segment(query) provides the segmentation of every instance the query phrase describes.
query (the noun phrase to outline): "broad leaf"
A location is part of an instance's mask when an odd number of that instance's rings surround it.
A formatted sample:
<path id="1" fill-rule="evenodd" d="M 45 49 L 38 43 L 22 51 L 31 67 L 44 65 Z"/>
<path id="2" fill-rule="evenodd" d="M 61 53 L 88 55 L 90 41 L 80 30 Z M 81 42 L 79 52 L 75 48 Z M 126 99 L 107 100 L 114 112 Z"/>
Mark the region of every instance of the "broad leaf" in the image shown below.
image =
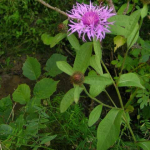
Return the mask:
<path id="1" fill-rule="evenodd" d="M 12 95 L 14 101 L 19 103 L 22 104 L 26 104 L 30 99 L 30 87 L 29 86 L 25 84 L 20 84 L 22 85 L 19 85 Z"/>
<path id="2" fill-rule="evenodd" d="M 63 61 L 59 61 L 56 63 L 58 68 L 62 71 L 71 76 L 74 72 L 73 69 L 67 62 Z"/>
<path id="3" fill-rule="evenodd" d="M 135 11 L 132 15 L 131 13 L 131 16 L 121 15 L 117 15 L 112 17 L 108 19 L 111 23 L 112 22 L 114 21 L 114 25 L 110 25 L 111 29 L 110 27 L 111 34 L 120 35 L 122 35 L 127 38 L 132 32 L 133 31 L 135 27 L 138 22 L 139 18 L 140 18 L 141 10 L 139 10 Z"/>
<path id="4" fill-rule="evenodd" d="M 44 99 L 48 98 L 56 91 L 57 85 L 59 81 L 54 81 L 53 79 L 47 78 L 45 78 L 36 83 L 35 88 L 34 86 L 33 92 L 36 97 L 40 99 Z"/>
<path id="5" fill-rule="evenodd" d="M 78 40 L 75 36 L 76 35 L 72 34 L 66 37 L 68 38 L 68 39 L 73 48 L 78 51 L 79 49 L 80 51 L 80 47 L 81 47 Z"/>
<path id="6" fill-rule="evenodd" d="M 61 113 L 65 112 L 74 101 L 74 90 L 76 89 L 73 88 L 69 90 L 64 96 L 60 104 L 60 111 Z"/>
<path id="7" fill-rule="evenodd" d="M 66 61 L 66 57 L 60 54 L 53 54 L 48 60 L 46 63 L 46 65 L 45 70 L 48 71 L 48 74 L 53 77 L 54 77 L 59 74 L 63 72 L 57 67 L 56 62 L 59 61 Z"/>
<path id="8" fill-rule="evenodd" d="M 98 141 L 97 146 L 97 150 L 106 150 L 115 143 L 115 142 L 119 137 L 121 121 L 122 114 L 123 112 L 122 110 L 112 109 L 111 109 L 107 115 L 105 117 L 100 123 L 97 130 L 97 137 Z"/>
<path id="9" fill-rule="evenodd" d="M 126 87 L 130 86 L 139 87 L 145 89 L 140 82 L 140 80 L 138 76 L 139 75 L 137 75 L 134 73 L 127 73 L 129 74 L 125 74 L 121 75 L 118 83 L 118 86 L 121 87 L 128 86 Z"/>
<path id="10" fill-rule="evenodd" d="M 142 139 L 141 142 L 140 141 L 136 144 L 141 147 L 143 150 L 150 150 L 150 141 L 145 141 L 145 139 L 144 138 L 142 143 Z M 145 141 L 145 142 L 144 141 Z"/>
<path id="11" fill-rule="evenodd" d="M 90 59 L 92 52 L 92 43 L 90 42 L 88 42 L 84 44 L 81 46 L 81 48 L 77 53 L 74 64 L 73 69 L 75 71 L 80 71 L 84 74 L 86 70 L 89 65 Z"/>
<path id="12" fill-rule="evenodd" d="M 6 124 L 1 124 L 0 127 L 0 140 L 5 140 L 8 136 L 12 134 L 13 128 L 10 126 Z"/>
<path id="13" fill-rule="evenodd" d="M 88 126 L 91 127 L 95 122 L 96 124 L 96 122 L 99 118 L 101 114 L 102 110 L 102 105 L 99 105 L 95 107 L 90 114 L 88 122 Z"/>
<path id="14" fill-rule="evenodd" d="M 52 48 L 57 44 L 63 39 L 66 37 L 66 33 L 58 33 L 53 39 L 51 42 L 50 47 Z"/>
<path id="15" fill-rule="evenodd" d="M 41 66 L 39 62 L 38 62 L 36 58 L 31 57 L 27 57 L 27 59 L 23 65 L 22 71 L 23 69 L 23 75 L 30 79 L 31 80 L 37 80 L 38 78 L 41 74 Z"/>

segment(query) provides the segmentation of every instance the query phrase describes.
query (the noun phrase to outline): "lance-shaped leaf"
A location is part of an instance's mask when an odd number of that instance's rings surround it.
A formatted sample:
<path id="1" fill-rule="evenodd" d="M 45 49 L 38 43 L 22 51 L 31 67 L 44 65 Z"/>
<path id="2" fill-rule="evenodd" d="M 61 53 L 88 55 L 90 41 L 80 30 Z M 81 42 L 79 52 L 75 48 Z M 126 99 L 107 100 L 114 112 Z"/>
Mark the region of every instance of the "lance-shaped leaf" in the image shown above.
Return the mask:
<path id="1" fill-rule="evenodd" d="M 27 59 L 23 65 L 22 71 L 23 69 L 23 75 L 30 79 L 31 80 L 37 80 L 41 73 L 41 66 L 37 59 L 32 57 L 27 57 Z"/>
<path id="2" fill-rule="evenodd" d="M 97 84 L 102 85 L 108 85 L 112 84 L 112 80 L 110 78 L 102 76 L 94 75 L 90 76 L 85 77 L 84 83 L 88 84 L 99 85 Z"/>
<path id="3" fill-rule="evenodd" d="M 91 127 L 95 122 L 96 124 L 96 122 L 99 118 L 101 114 L 102 110 L 102 105 L 99 105 L 95 107 L 90 114 L 88 122 L 88 126 Z"/>
<path id="4" fill-rule="evenodd" d="M 84 74 L 86 70 L 89 65 L 90 58 L 92 53 L 92 42 L 88 42 L 84 44 L 81 46 L 81 48 L 77 53 L 74 64 L 73 69 L 75 71 L 80 71 Z"/>
<path id="5" fill-rule="evenodd" d="M 90 88 L 89 92 L 92 97 L 94 97 L 98 96 L 101 92 L 105 90 L 106 86 L 104 83 L 103 85 L 101 84 L 102 85 L 96 84 L 97 85 L 92 84 L 91 86 L 90 84 Z"/>
<path id="6" fill-rule="evenodd" d="M 99 40 L 94 39 L 93 43 L 94 47 L 95 57 L 96 55 L 95 59 L 96 57 L 96 62 L 99 64 L 101 60 L 102 56 L 102 54 L 101 45 Z"/>
<path id="7" fill-rule="evenodd" d="M 80 51 L 80 47 L 81 47 L 78 40 L 75 36 L 76 35 L 72 34 L 68 36 L 67 37 L 71 45 L 74 49 L 78 51 L 79 49 Z"/>
<path id="8" fill-rule="evenodd" d="M 148 10 L 148 5 L 146 4 L 144 4 L 142 9 L 141 12 L 141 17 L 143 18 L 147 16 Z"/>
<path id="9" fill-rule="evenodd" d="M 60 111 L 61 113 L 65 112 L 74 101 L 74 90 L 76 89 L 73 88 L 69 90 L 64 96 L 60 104 Z"/>
<path id="10" fill-rule="evenodd" d="M 94 56 L 93 55 L 90 59 L 90 66 L 94 68 L 97 73 L 101 75 L 103 74 L 103 72 L 100 62 L 98 63 L 96 63 L 96 57 Z"/>
<path id="11" fill-rule="evenodd" d="M 51 48 L 55 46 L 57 44 L 63 39 L 65 38 L 67 34 L 65 33 L 58 33 L 53 39 L 50 44 L 50 46 Z"/>
<path id="12" fill-rule="evenodd" d="M 80 97 L 81 91 L 82 93 L 83 87 L 82 89 L 79 85 L 75 85 L 74 90 L 75 88 L 74 93 L 74 99 L 75 103 L 78 103 Z"/>
<path id="13" fill-rule="evenodd" d="M 130 35 L 128 36 L 127 41 L 127 46 L 129 50 L 134 44 L 135 44 L 138 39 L 139 35 L 139 31 L 137 30 L 139 30 L 139 26 L 138 23 L 137 23 L 134 28 Z"/>
<path id="14" fill-rule="evenodd" d="M 56 63 L 58 68 L 62 71 L 71 76 L 74 72 L 73 69 L 67 62 L 63 61 L 59 61 Z"/>
<path id="15" fill-rule="evenodd" d="M 109 147 L 112 146 L 119 137 L 121 121 L 122 114 L 123 112 L 122 110 L 112 109 L 111 109 L 104 119 L 101 121 L 98 127 L 97 132 L 97 137 L 98 141 L 97 146 L 97 150 L 108 150 Z"/>
<path id="16" fill-rule="evenodd" d="M 134 73 L 127 73 L 129 74 L 125 74 L 121 75 L 119 80 L 118 85 L 119 87 L 123 87 L 128 86 L 126 87 L 130 86 L 139 87 L 145 89 L 140 82 L 140 80 L 138 76 L 139 75 L 137 75 Z"/>
<path id="17" fill-rule="evenodd" d="M 41 39 L 45 45 L 50 45 L 53 40 L 54 37 L 53 37 L 48 34 L 44 33 L 43 35 L 42 33 Z"/>

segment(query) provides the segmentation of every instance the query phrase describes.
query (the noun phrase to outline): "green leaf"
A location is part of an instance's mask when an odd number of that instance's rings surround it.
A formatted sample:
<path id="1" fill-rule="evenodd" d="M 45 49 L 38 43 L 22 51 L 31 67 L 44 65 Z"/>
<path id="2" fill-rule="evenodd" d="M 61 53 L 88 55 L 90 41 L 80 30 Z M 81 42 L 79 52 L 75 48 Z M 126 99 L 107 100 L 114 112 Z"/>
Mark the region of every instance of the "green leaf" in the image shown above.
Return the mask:
<path id="1" fill-rule="evenodd" d="M 45 45 L 50 45 L 51 44 L 54 37 L 52 37 L 48 34 L 44 33 L 43 35 L 42 33 L 41 39 Z"/>
<path id="2" fill-rule="evenodd" d="M 91 57 L 90 60 L 90 66 L 95 69 L 96 72 L 101 75 L 103 74 L 103 72 L 100 62 L 98 63 L 97 64 L 96 59 L 95 55 Z"/>
<path id="3" fill-rule="evenodd" d="M 74 90 L 74 99 L 75 103 L 78 103 L 80 97 L 80 93 L 81 93 L 83 89 L 80 87 L 78 86 L 80 85 L 75 85 Z"/>
<path id="4" fill-rule="evenodd" d="M 115 142 L 119 137 L 121 121 L 122 114 L 123 112 L 122 110 L 112 109 L 111 109 L 104 119 L 101 121 L 98 127 L 97 132 L 97 137 L 98 141 L 97 146 L 97 150 L 106 150 L 115 143 Z"/>
<path id="5" fill-rule="evenodd" d="M 150 150 L 150 141 L 143 141 L 145 140 L 144 138 L 142 143 L 142 139 L 140 143 L 140 141 L 136 144 L 139 146 L 144 150 Z"/>
<path id="6" fill-rule="evenodd" d="M 59 61 L 57 62 L 56 63 L 58 68 L 62 71 L 71 76 L 74 72 L 73 69 L 67 62 L 63 61 Z"/>
<path id="7" fill-rule="evenodd" d="M 143 18 L 147 16 L 148 12 L 148 5 L 146 4 L 144 4 L 142 9 L 141 12 L 141 17 Z"/>
<path id="8" fill-rule="evenodd" d="M 139 26 L 140 25 L 136 24 L 133 30 L 129 36 L 128 35 L 127 42 L 127 46 L 129 50 L 134 44 L 135 44 L 138 39 L 139 35 L 139 30 L 138 32 L 139 28 Z"/>
<path id="9" fill-rule="evenodd" d="M 47 136 L 39 140 L 41 140 L 41 143 L 39 144 L 44 144 L 51 141 L 51 140 L 55 139 L 57 135 L 53 135 L 51 136 Z"/>
<path id="10" fill-rule="evenodd" d="M 127 4 L 125 4 L 127 3 L 123 4 L 120 8 L 117 13 L 118 15 L 122 15 L 126 9 L 127 8 Z M 133 4 L 129 4 L 127 14 L 131 12 L 133 8 Z"/>
<path id="11" fill-rule="evenodd" d="M 61 113 L 65 112 L 74 101 L 74 90 L 76 89 L 73 88 L 69 90 L 64 96 L 60 104 L 60 111 Z"/>
<path id="12" fill-rule="evenodd" d="M 93 76 L 89 76 L 85 77 L 84 83 L 88 84 L 99 85 L 108 85 L 112 84 L 112 80 L 110 78 L 102 76 L 94 75 Z"/>
<path id="13" fill-rule="evenodd" d="M 132 32 L 137 24 L 139 20 L 141 14 L 141 10 L 139 10 L 141 9 L 137 10 L 130 15 L 129 22 L 129 26 L 127 27 L 129 30 L 131 35 L 132 33 Z"/>
<path id="14" fill-rule="evenodd" d="M 95 39 L 94 39 L 93 43 L 94 47 L 94 51 L 96 56 L 97 62 L 98 63 L 100 63 L 102 57 L 102 53 L 100 41 Z"/>
<path id="15" fill-rule="evenodd" d="M 71 45 L 74 49 L 78 51 L 79 49 L 80 51 L 80 47 L 81 47 L 78 40 L 75 36 L 76 35 L 72 34 L 68 36 L 67 37 Z"/>
<path id="16" fill-rule="evenodd" d="M 78 51 L 76 56 L 73 68 L 74 71 L 80 71 L 84 74 L 86 70 L 89 65 L 90 59 L 92 52 L 92 42 L 88 42 L 82 45 L 80 50 Z"/>
<path id="17" fill-rule="evenodd" d="M 50 45 L 51 49 L 52 48 L 62 40 L 66 37 L 66 33 L 58 33 L 53 39 Z"/>
<path id="18" fill-rule="evenodd" d="M 0 127 L 0 140 L 4 140 L 7 139 L 8 136 L 12 134 L 13 128 L 10 126 L 6 124 L 1 124 Z"/>
<path id="19" fill-rule="evenodd" d="M 130 86 L 139 87 L 145 89 L 140 82 L 140 80 L 138 76 L 139 75 L 137 75 L 134 73 L 127 73 L 129 74 L 125 74 L 121 75 L 119 80 L 118 85 L 119 87 Z"/>
<path id="20" fill-rule="evenodd" d="M 59 81 L 54 81 L 53 79 L 47 78 L 45 78 L 36 83 L 35 88 L 34 86 L 33 92 L 36 97 L 40 99 L 44 99 L 48 98 L 56 91 L 57 85 Z"/>
<path id="21" fill-rule="evenodd" d="M 96 84 L 97 85 L 92 84 L 91 86 L 90 84 L 90 88 L 89 92 L 92 97 L 94 97 L 98 96 L 101 92 L 105 90 L 106 86 L 105 84 L 100 84 L 102 85 Z"/>
<path id="22" fill-rule="evenodd" d="M 19 102 L 21 104 L 26 104 L 30 99 L 30 87 L 29 86 L 25 84 L 20 84 L 22 85 L 19 85 L 12 95 L 13 99 L 15 102 Z"/>
<path id="23" fill-rule="evenodd" d="M 54 77 L 59 74 L 63 72 L 57 67 L 56 62 L 59 61 L 66 61 L 66 57 L 60 54 L 53 54 L 48 60 L 46 63 L 46 65 L 45 70 L 48 71 L 48 74 L 53 77 Z"/>
<path id="24" fill-rule="evenodd" d="M 23 65 L 22 71 L 23 69 L 23 75 L 30 79 L 31 80 L 37 80 L 38 78 L 41 74 L 41 66 L 39 62 L 38 62 L 36 58 L 31 57 L 27 57 L 27 59 Z"/>
<path id="25" fill-rule="evenodd" d="M 122 35 L 126 37 L 126 38 L 131 34 L 135 27 L 138 22 L 138 21 L 140 17 L 141 11 L 140 9 L 136 11 L 129 16 L 123 15 L 116 15 L 108 19 L 111 22 L 115 21 L 113 22 L 115 22 L 114 25 L 110 25 L 111 29 L 110 27 L 111 34 L 120 35 Z"/>
<path id="26" fill-rule="evenodd" d="M 123 37 L 119 35 L 115 37 L 114 38 L 114 43 L 116 46 L 114 47 L 114 51 L 115 53 L 117 49 L 126 43 L 126 39 Z"/>
<path id="27" fill-rule="evenodd" d="M 95 107 L 90 114 L 88 122 L 88 126 L 90 127 L 95 123 L 96 123 L 100 116 L 102 111 L 102 105 L 99 105 Z"/>

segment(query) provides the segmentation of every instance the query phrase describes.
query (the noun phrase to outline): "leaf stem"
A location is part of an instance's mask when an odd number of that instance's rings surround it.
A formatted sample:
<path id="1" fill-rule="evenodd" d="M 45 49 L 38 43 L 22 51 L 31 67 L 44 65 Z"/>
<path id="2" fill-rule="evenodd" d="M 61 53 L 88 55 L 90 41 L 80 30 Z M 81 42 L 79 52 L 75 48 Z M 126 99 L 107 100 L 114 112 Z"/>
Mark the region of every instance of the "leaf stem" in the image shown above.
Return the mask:
<path id="1" fill-rule="evenodd" d="M 90 98 L 94 100 L 100 104 L 104 106 L 112 109 L 112 108 L 116 108 L 115 107 L 110 106 L 103 103 L 99 100 L 91 96 L 86 89 L 84 85 L 82 85 L 83 88 L 85 92 Z M 117 109 L 121 109 L 119 108 L 117 108 Z"/>
<path id="2" fill-rule="evenodd" d="M 125 54 L 121 68 L 121 70 L 119 74 L 119 77 L 116 84 L 117 86 L 119 81 L 121 74 L 122 76 L 122 73 L 125 63 L 129 50 L 131 45 L 139 31 L 142 25 L 143 21 L 143 19 L 141 19 L 140 23 L 139 28 L 135 34 L 134 37 L 131 42 L 127 49 L 126 53 Z"/>
<path id="3" fill-rule="evenodd" d="M 117 108 L 116 104 L 114 102 L 107 91 L 105 89 L 105 92 L 114 106 Z"/>
<path id="4" fill-rule="evenodd" d="M 121 107 L 124 111 L 124 108 L 121 96 L 119 90 L 114 81 L 110 73 L 102 60 L 101 61 L 101 62 L 104 68 L 108 74 L 109 74 L 115 88 L 120 102 Z"/>

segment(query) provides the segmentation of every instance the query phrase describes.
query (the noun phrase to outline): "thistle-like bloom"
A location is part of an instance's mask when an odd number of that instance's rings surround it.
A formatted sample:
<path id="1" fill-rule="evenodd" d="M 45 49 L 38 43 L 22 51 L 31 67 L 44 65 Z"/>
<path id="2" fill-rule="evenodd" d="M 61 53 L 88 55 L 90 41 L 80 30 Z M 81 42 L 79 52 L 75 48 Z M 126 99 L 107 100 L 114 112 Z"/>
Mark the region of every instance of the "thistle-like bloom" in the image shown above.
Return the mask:
<path id="1" fill-rule="evenodd" d="M 68 14 L 69 18 L 77 20 L 75 21 L 71 20 L 69 21 L 73 24 L 69 24 L 70 28 L 68 31 L 70 31 L 70 35 L 71 34 L 77 31 L 80 39 L 82 36 L 82 40 L 86 42 L 85 37 L 86 34 L 90 41 L 95 38 L 100 41 L 105 38 L 105 34 L 110 32 L 109 29 L 110 28 L 109 25 L 114 23 L 106 21 L 112 16 L 117 15 L 114 13 L 112 13 L 112 8 L 109 9 L 108 6 L 93 6 L 93 5 L 90 1 L 90 5 L 76 3 L 76 5 L 74 5 L 72 10 L 67 12 L 69 13 Z"/>

